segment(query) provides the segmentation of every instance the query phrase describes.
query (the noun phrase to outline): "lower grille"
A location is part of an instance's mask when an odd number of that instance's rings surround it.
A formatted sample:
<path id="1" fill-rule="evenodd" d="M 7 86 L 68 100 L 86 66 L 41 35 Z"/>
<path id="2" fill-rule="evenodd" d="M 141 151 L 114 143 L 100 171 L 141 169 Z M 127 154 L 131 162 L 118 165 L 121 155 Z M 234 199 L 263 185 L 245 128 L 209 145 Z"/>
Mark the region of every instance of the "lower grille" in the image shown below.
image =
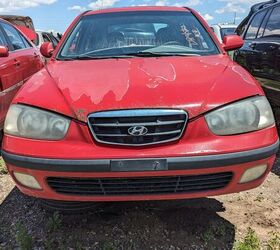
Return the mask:
<path id="1" fill-rule="evenodd" d="M 50 187 L 58 193 L 71 195 L 92 196 L 109 196 L 132 195 L 172 194 L 208 191 L 220 189 L 228 185 L 232 179 L 233 174 L 229 171 L 224 173 L 219 173 L 203 175 L 173 176 L 150 177 L 124 178 L 71 178 L 51 177 L 47 178 L 47 182 Z"/>

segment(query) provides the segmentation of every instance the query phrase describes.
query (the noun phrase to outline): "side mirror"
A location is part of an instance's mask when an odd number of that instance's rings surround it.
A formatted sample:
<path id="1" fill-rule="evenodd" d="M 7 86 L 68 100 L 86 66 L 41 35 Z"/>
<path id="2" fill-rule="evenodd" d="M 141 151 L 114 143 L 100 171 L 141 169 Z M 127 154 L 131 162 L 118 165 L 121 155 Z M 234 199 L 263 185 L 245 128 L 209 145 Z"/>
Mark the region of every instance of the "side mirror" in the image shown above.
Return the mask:
<path id="1" fill-rule="evenodd" d="M 4 46 L 0 46 L 0 57 L 8 57 L 9 56 L 9 52 L 8 48 Z"/>
<path id="2" fill-rule="evenodd" d="M 240 48 L 244 45 L 244 41 L 240 36 L 236 35 L 227 35 L 229 36 L 225 36 L 223 40 L 224 50 L 227 51 L 235 50 Z"/>
<path id="3" fill-rule="evenodd" d="M 53 46 L 51 42 L 45 42 L 41 45 L 40 50 L 41 53 L 44 57 L 49 58 L 51 57 L 54 50 Z"/>

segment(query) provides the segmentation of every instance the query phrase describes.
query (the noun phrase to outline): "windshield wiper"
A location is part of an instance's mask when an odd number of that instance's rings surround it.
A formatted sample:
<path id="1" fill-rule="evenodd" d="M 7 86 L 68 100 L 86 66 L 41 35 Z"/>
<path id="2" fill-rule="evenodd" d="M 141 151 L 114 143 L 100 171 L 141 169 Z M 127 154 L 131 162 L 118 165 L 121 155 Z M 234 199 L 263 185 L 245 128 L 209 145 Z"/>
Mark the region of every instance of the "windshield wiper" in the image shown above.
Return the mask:
<path id="1" fill-rule="evenodd" d="M 144 51 L 139 51 L 139 52 L 124 54 L 128 56 L 145 57 L 157 57 L 174 56 L 200 56 L 199 54 L 185 53 L 168 52 L 160 52 Z"/>
<path id="2" fill-rule="evenodd" d="M 130 58 L 135 56 L 129 55 L 98 55 L 94 56 L 86 55 L 77 55 L 79 56 L 75 56 L 70 58 L 65 58 L 62 60 L 69 60 L 67 61 L 78 60 L 94 60 L 109 59 L 113 59 L 126 58 Z"/>
<path id="3" fill-rule="evenodd" d="M 92 60 L 111 59 L 129 58 L 138 57 L 156 57 L 175 56 L 200 56 L 199 54 L 183 53 L 174 53 L 158 52 L 142 51 L 138 51 L 140 52 L 126 53 L 128 54 L 110 55 L 90 55 L 84 54 L 72 57 L 67 58 L 63 58 L 63 60 L 67 61 L 80 60 Z"/>

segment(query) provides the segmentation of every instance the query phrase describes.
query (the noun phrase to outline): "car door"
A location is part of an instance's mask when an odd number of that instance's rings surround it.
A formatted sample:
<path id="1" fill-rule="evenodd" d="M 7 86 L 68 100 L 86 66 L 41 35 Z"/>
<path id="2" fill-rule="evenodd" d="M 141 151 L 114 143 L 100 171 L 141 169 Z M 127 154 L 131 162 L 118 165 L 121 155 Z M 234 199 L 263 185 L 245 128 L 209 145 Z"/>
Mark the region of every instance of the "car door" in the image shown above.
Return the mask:
<path id="1" fill-rule="evenodd" d="M 243 47 L 235 52 L 234 55 L 234 60 L 236 61 L 254 75 L 255 67 L 259 68 L 258 63 L 258 56 L 259 56 L 256 50 L 256 44 L 259 36 L 259 32 L 264 23 L 266 23 L 268 16 L 268 12 L 270 12 L 266 9 L 255 14 L 252 18 L 246 32 L 243 34 L 244 43 Z"/>
<path id="2" fill-rule="evenodd" d="M 38 63 L 40 60 L 40 56 L 39 52 L 17 29 L 11 25 L 7 23 L 3 23 L 3 26 L 2 24 L 3 29 L 6 34 L 7 38 L 12 45 L 13 49 L 14 50 L 10 53 L 15 55 L 15 60 L 17 61 L 17 65 L 19 69 L 19 74 L 21 75 L 23 82 L 27 81 L 31 76 L 39 70 L 41 65 Z"/>
<path id="3" fill-rule="evenodd" d="M 0 130 L 2 130 L 5 117 L 6 114 L 11 101 L 16 91 L 23 82 L 22 74 L 21 74 L 16 55 L 13 51 L 13 48 L 6 36 L 2 27 L 3 22 L 0 21 L 0 44 L 9 48 L 9 57 L 0 57 L 0 114 Z"/>
<path id="4" fill-rule="evenodd" d="M 263 32 L 256 45 L 256 50 L 262 52 L 260 56 L 263 58 L 260 60 L 260 66 L 261 70 L 259 74 L 255 74 L 258 79 L 261 83 L 265 91 L 269 98 L 278 106 L 280 106 L 280 5 L 276 6 L 278 7 L 274 7 L 270 15 Z"/>

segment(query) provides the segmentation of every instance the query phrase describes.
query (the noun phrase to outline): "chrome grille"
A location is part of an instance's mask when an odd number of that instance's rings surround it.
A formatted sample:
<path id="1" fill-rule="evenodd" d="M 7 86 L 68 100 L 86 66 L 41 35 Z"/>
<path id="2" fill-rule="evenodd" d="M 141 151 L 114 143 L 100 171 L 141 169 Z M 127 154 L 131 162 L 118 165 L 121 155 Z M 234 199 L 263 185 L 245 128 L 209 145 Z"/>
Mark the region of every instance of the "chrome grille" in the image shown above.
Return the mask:
<path id="1" fill-rule="evenodd" d="M 202 192 L 221 189 L 227 186 L 231 182 L 233 174 L 232 172 L 226 172 L 222 173 L 218 173 L 201 175 L 175 176 L 144 177 L 124 178 L 77 178 L 55 177 L 48 177 L 47 182 L 50 187 L 58 193 L 66 194 L 70 195 L 99 196 L 134 195 L 172 194 L 189 193 Z"/>
<path id="2" fill-rule="evenodd" d="M 182 135 L 184 131 L 188 117 L 186 112 L 182 110 L 162 109 L 140 109 L 138 110 L 123 110 L 99 112 L 90 114 L 88 118 L 89 127 L 96 141 L 101 143 L 134 146 L 139 146 L 155 144 L 174 141 L 179 139 Z M 140 133 L 133 135 L 135 131 Z M 139 132 L 146 132 L 142 134 Z"/>

